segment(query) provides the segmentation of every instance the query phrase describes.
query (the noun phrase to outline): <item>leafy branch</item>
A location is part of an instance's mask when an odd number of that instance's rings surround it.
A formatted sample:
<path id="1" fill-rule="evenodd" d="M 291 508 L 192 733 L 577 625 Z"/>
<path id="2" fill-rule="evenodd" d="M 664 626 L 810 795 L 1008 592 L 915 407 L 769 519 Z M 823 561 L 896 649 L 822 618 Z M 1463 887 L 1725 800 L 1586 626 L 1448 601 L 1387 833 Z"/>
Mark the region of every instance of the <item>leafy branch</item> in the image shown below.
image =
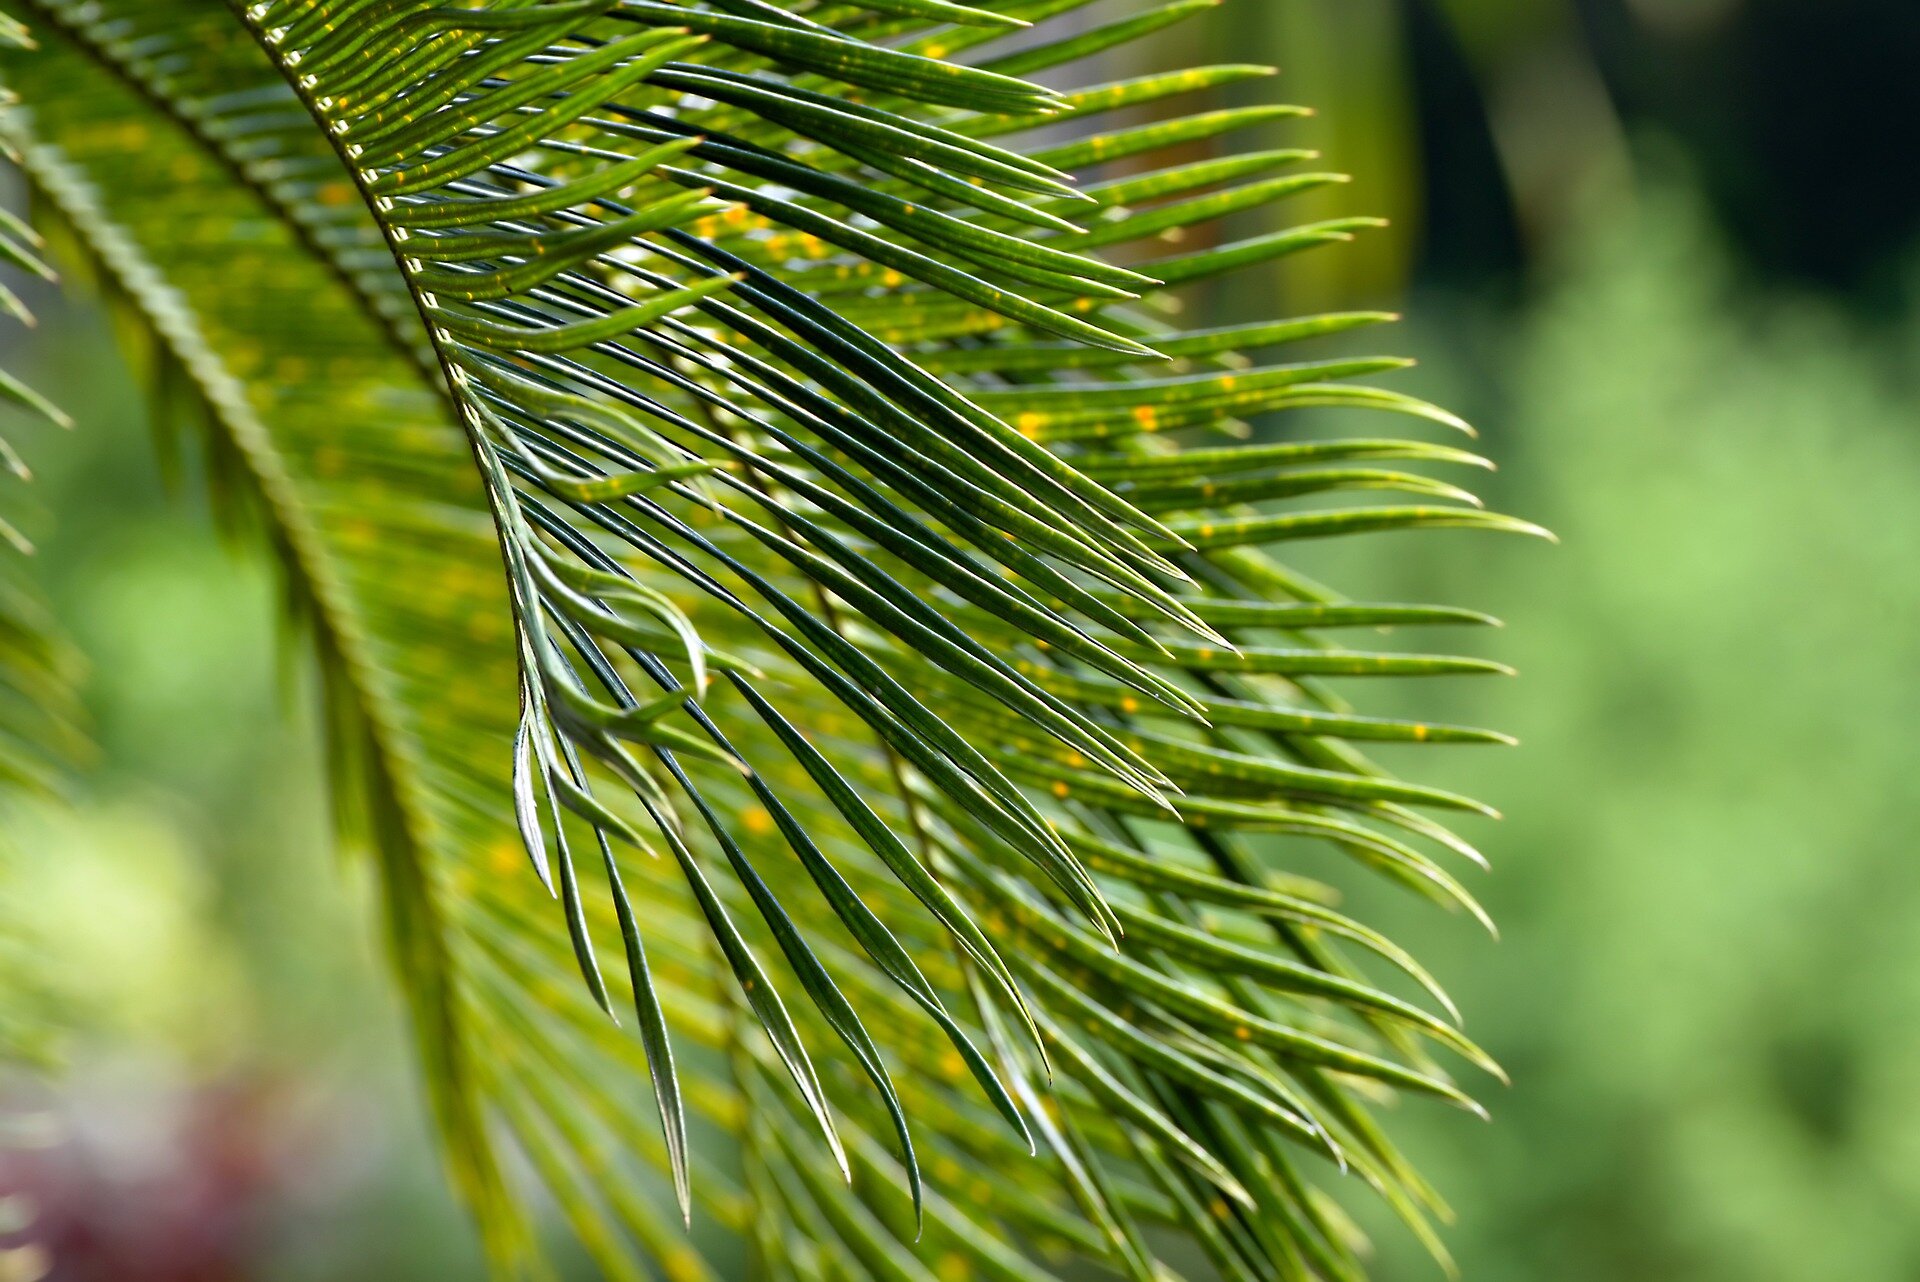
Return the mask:
<path id="1" fill-rule="evenodd" d="M 1249 436 L 1249 421 L 1330 406 L 1464 430 L 1443 410 L 1365 381 L 1404 364 L 1381 356 L 1256 363 L 1251 355 L 1388 321 L 1359 312 L 1187 331 L 1167 324 L 1166 292 L 1351 238 L 1372 224 L 1349 218 L 1213 242 L 1209 228 L 1337 181 L 1298 150 L 1213 154 L 1215 139 L 1293 110 L 1242 107 L 1107 126 L 1099 119 L 1266 73 L 1224 65 L 1060 91 L 1026 81 L 1210 7 L 1181 1 L 995 43 L 1091 0 L 831 4 L 268 0 L 230 11 L 185 0 L 24 0 L 49 48 L 3 68 L 32 111 L 9 123 L 40 197 L 132 297 L 143 325 L 182 365 L 253 478 L 337 680 L 335 746 L 382 864 L 393 935 L 456 1170 L 503 1270 L 527 1268 L 535 1248 L 492 1147 L 509 1135 L 606 1273 L 629 1277 L 644 1257 L 691 1277 L 714 1268 L 657 1211 L 663 1197 L 747 1235 L 771 1276 L 1041 1275 L 1050 1252 L 1102 1260 L 1135 1278 L 1164 1276 L 1171 1229 L 1226 1277 L 1357 1277 L 1356 1235 L 1305 1164 L 1358 1175 L 1423 1235 L 1439 1203 L 1374 1122 L 1368 1103 L 1389 1087 L 1477 1109 L 1434 1052 L 1495 1072 L 1422 966 L 1289 868 L 1314 846 L 1479 915 L 1442 857 L 1479 855 L 1432 814 L 1488 812 L 1470 799 L 1391 777 L 1359 752 L 1365 742 L 1500 742 L 1495 732 L 1361 715 L 1333 691 L 1346 678 L 1501 672 L 1483 659 L 1342 647 L 1336 631 L 1489 623 L 1460 608 L 1345 601 L 1266 551 L 1293 540 L 1451 527 L 1540 534 L 1427 471 L 1483 461 L 1419 438 Z M 741 1176 L 697 1156 L 709 1129 L 736 1138 Z M 1027 146 L 999 142 L 1069 121 L 1080 136 Z"/>

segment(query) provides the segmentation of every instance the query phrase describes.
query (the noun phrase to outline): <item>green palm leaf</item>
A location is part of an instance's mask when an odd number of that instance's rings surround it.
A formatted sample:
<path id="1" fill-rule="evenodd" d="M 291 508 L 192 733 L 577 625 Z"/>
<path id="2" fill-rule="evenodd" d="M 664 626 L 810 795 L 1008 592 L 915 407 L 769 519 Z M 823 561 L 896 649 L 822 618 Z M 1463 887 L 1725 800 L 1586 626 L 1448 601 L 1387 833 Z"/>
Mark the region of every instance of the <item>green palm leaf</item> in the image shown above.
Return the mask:
<path id="1" fill-rule="evenodd" d="M 451 1167 L 503 1272 L 532 1270 L 539 1251 L 500 1147 L 516 1148 L 607 1274 L 721 1275 L 674 1221 L 697 1213 L 744 1239 L 769 1277 L 1051 1276 L 1063 1256 L 1155 1278 L 1198 1252 L 1224 1277 L 1355 1277 L 1355 1238 L 1307 1167 L 1357 1176 L 1425 1235 L 1435 1200 L 1367 1111 L 1386 1087 L 1475 1107 L 1431 1050 L 1493 1066 L 1452 1024 L 1384 987 L 1397 972 L 1452 1011 L 1424 969 L 1285 868 L 1315 844 L 1477 913 L 1435 854 L 1474 853 L 1425 811 L 1477 805 L 1385 774 L 1353 746 L 1365 740 L 1497 741 L 1491 732 L 1358 716 L 1324 684 L 1331 678 L 1499 671 L 1478 659 L 1344 648 L 1321 629 L 1486 621 L 1460 609 L 1345 603 L 1260 550 L 1292 539 L 1441 526 L 1538 533 L 1428 476 L 1355 461 L 1479 462 L 1420 439 L 1215 445 L 1246 416 L 1338 404 L 1464 427 L 1426 403 L 1351 381 L 1400 364 L 1377 358 L 1252 366 L 1242 354 L 1385 320 L 1367 313 L 1184 332 L 1160 321 L 1159 291 L 1352 237 L 1365 219 L 1305 226 L 1156 257 L 1158 244 L 1325 183 L 1286 152 L 1171 163 L 1080 186 L 1073 172 L 1202 139 L 1274 113 L 1213 112 L 1108 128 L 1100 118 L 1254 74 L 1219 66 L 1058 93 L 1017 78 L 1147 34 L 1205 5 L 1171 4 L 995 51 L 1007 31 L 1084 8 L 1082 0 L 963 6 L 930 0 L 834 5 L 267 0 L 236 11 L 196 0 L 24 0 L 46 49 L 3 66 L 23 104 L 4 124 L 38 199 L 205 404 L 226 499 L 261 516 L 321 659 L 344 818 L 373 853 Z M 1034 149 L 991 142 L 1064 120 L 1091 122 L 1081 141 Z M 1326 507 L 1323 496 L 1399 490 L 1415 503 Z M 1125 267 L 1086 252 L 1126 245 Z"/>
<path id="2" fill-rule="evenodd" d="M 22 486 L 33 474 L 18 449 L 0 435 L 0 637 L 0 965 L 9 980 L 0 991 L 0 1066 L 48 1068 L 56 1061 L 69 1022 L 62 1015 L 61 978 L 49 960 L 49 929 L 21 892 L 21 867 L 31 853 L 12 837 L 15 805 L 24 797 L 61 793 L 65 772 L 86 749 L 76 683 L 82 666 L 25 563 L 34 548 L 20 529 L 22 512 L 38 516 Z M 45 239 L 10 211 L 0 210 L 0 264 L 13 271 L 53 282 L 58 277 L 44 259 Z M 71 428 L 71 418 L 28 385 L 0 369 L 0 397 L 9 433 L 17 422 Z M 24 25 L 0 14 L 0 49 L 31 51 L 36 46 Z M 37 318 L 15 291 L 0 283 L 0 307 L 18 323 L 33 327 Z M 0 114 L 14 105 L 0 93 Z"/>

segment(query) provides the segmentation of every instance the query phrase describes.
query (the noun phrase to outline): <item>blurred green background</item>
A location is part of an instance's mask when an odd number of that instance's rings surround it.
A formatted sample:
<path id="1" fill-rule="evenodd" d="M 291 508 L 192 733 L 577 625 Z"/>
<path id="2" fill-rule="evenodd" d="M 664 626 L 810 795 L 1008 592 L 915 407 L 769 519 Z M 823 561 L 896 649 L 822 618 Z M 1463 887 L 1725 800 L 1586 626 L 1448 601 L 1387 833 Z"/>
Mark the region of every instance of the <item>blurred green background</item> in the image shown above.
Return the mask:
<path id="1" fill-rule="evenodd" d="M 1420 1107 L 1395 1120 L 1460 1214 L 1449 1239 L 1473 1281 L 1920 1279 L 1920 867 L 1908 850 L 1920 813 L 1920 685 L 1909 669 L 1920 644 L 1920 176 L 1897 135 L 1920 115 L 1920 6 L 1899 0 L 1236 0 L 1156 47 L 1154 57 L 1278 63 L 1284 96 L 1321 109 L 1261 143 L 1316 146 L 1357 177 L 1326 212 L 1387 212 L 1393 228 L 1203 303 L 1223 317 L 1385 304 L 1409 312 L 1397 343 L 1424 361 L 1398 384 L 1466 412 L 1503 468 L 1484 491 L 1492 504 L 1557 529 L 1560 549 L 1444 535 L 1316 548 L 1309 568 L 1369 596 L 1469 603 L 1511 620 L 1488 644 L 1521 678 L 1417 691 L 1423 709 L 1519 733 L 1523 749 L 1427 749 L 1420 768 L 1500 806 L 1509 818 L 1476 834 L 1497 866 L 1474 886 L 1502 925 L 1503 941 L 1384 893 L 1366 908 L 1433 965 L 1517 1083 L 1492 1098 L 1493 1127 Z M 6 358 L 81 420 L 70 436 L 30 430 L 41 576 L 89 661 L 87 701 L 98 751 L 82 772 L 78 810 L 9 812 L 14 881 L 43 908 L 63 995 L 85 1014 L 72 1083 L 45 1100 L 19 1085 L 8 1098 L 53 1109 L 71 1139 L 32 1158 L 43 1208 L 71 1247 L 57 1279 L 471 1278 L 479 1263 L 435 1172 L 357 880 L 331 853 L 301 667 L 281 657 L 271 568 L 212 530 L 188 458 L 165 486 L 138 394 L 93 311 L 43 298 L 44 328 Z M 1380 1224 L 1378 1276 L 1391 1282 L 1440 1276 L 1414 1244 Z"/>

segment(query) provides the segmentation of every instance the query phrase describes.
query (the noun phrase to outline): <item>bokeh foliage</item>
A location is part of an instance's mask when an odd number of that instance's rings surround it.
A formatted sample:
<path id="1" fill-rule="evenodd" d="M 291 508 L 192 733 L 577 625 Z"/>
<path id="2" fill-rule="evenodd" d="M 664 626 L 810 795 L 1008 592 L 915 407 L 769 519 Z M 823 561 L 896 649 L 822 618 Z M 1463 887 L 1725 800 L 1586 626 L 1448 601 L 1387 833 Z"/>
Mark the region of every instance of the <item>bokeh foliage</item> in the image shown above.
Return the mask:
<path id="1" fill-rule="evenodd" d="M 1908 922 L 1920 897 L 1911 857 L 1914 684 L 1905 671 L 1917 596 L 1912 558 L 1920 467 L 1911 430 L 1916 319 L 1868 323 L 1825 298 L 1758 285 L 1671 152 L 1654 151 L 1638 198 L 1598 200 L 1549 272 L 1533 314 L 1487 340 L 1504 368 L 1507 497 L 1550 519 L 1566 541 L 1551 557 L 1495 553 L 1465 573 L 1416 558 L 1406 572 L 1479 588 L 1514 621 L 1497 651 L 1528 675 L 1489 697 L 1528 750 L 1448 763 L 1447 776 L 1501 801 L 1508 854 L 1487 896 L 1504 929 L 1499 947 L 1465 952 L 1449 974 L 1517 1081 L 1495 1107 L 1503 1126 L 1464 1146 L 1450 1133 L 1412 1142 L 1460 1190 L 1462 1268 L 1491 1282 L 1539 1278 L 1777 1279 L 1905 1276 L 1920 1258 L 1916 1206 L 1915 948 Z M 1426 1265 L 1389 1245 L 1388 1277 L 1424 1277 Z M 1419 941 L 1425 927 L 1382 904 L 1404 938 Z M 1433 334 L 1425 345 L 1461 356 L 1450 338 Z"/>

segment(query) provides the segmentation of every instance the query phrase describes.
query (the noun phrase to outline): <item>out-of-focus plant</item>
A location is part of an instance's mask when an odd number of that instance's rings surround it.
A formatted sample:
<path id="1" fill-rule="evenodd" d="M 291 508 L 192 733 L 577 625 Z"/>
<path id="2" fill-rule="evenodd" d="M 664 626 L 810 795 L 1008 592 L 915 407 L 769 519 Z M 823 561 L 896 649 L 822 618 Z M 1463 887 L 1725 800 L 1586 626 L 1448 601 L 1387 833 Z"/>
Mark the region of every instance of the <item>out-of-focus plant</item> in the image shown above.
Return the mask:
<path id="1" fill-rule="evenodd" d="M 1567 542 L 1548 557 L 1503 544 L 1469 567 L 1415 546 L 1389 570 L 1391 586 L 1438 583 L 1517 616 L 1497 652 L 1529 675 L 1476 696 L 1528 749 L 1438 762 L 1435 781 L 1498 795 L 1512 814 L 1500 833 L 1507 860 L 1487 895 L 1503 941 L 1450 964 L 1449 984 L 1517 1078 L 1485 1143 L 1465 1146 L 1413 1114 L 1398 1134 L 1460 1202 L 1456 1242 L 1464 1274 L 1487 1282 L 1634 1277 L 1695 1282 L 1898 1276 L 1920 1252 L 1920 1225 L 1901 1211 L 1920 1197 L 1920 1085 L 1909 1071 L 1920 1021 L 1920 947 L 1908 925 L 1920 902 L 1905 836 L 1920 813 L 1912 788 L 1916 686 L 1904 676 L 1920 598 L 1920 453 L 1912 429 L 1920 319 L 1862 321 L 1833 297 L 1760 285 L 1698 187 L 1678 176 L 1671 151 L 1647 145 L 1639 190 L 1589 202 L 1527 312 L 1470 337 L 1499 371 L 1507 432 L 1496 496 L 1541 514 Z M 1441 941 L 1419 916 L 1385 900 L 1364 911 L 1417 953 Z M 1461 325 L 1408 337 L 1428 353 L 1429 392 L 1447 391 Z M 1429 1273 L 1418 1253 L 1385 1243 L 1379 1276 L 1414 1279 Z M 1357 569 L 1356 549 L 1329 549 L 1315 568 L 1335 577 Z"/>
<path id="2" fill-rule="evenodd" d="M 1327 405 L 1464 428 L 1430 404 L 1359 380 L 1401 366 L 1393 357 L 1251 357 L 1390 319 L 1342 312 L 1187 330 L 1170 323 L 1177 290 L 1354 236 L 1372 220 L 1340 217 L 1187 248 L 1185 232 L 1332 184 L 1298 149 L 1234 152 L 1219 140 L 1288 106 L 1165 112 L 1176 96 L 1264 77 L 1261 66 L 1210 65 L 1061 90 L 1027 79 L 1161 31 L 1211 0 L 1095 12 L 1082 0 L 830 4 L 368 0 L 7 0 L 42 46 L 0 60 L 14 104 L 0 120 L 54 247 L 100 283 L 165 422 L 202 430 L 221 514 L 277 550 L 289 609 L 317 654 L 340 823 L 370 852 L 449 1167 L 502 1273 L 535 1271 L 540 1248 L 503 1149 L 515 1150 L 607 1275 L 732 1276 L 742 1244 L 770 1277 L 1048 1276 L 1097 1259 L 1130 1276 L 1358 1277 L 1360 1242 L 1324 1177 L 1370 1185 L 1431 1247 L 1438 1200 L 1373 1118 L 1380 1096 L 1406 1091 L 1477 1109 L 1434 1050 L 1496 1073 L 1417 961 L 1332 902 L 1348 864 L 1479 913 L 1441 859 L 1478 856 L 1436 816 L 1486 807 L 1376 767 L 1367 743 L 1499 742 L 1492 731 L 1354 712 L 1339 679 L 1498 672 L 1482 659 L 1347 647 L 1340 630 L 1487 623 L 1469 609 L 1349 601 L 1261 550 L 1295 540 L 1448 527 L 1538 534 L 1425 470 L 1483 460 L 1412 435 L 1243 440 L 1245 417 Z M 684 1235 L 695 1205 L 730 1237 Z"/>

